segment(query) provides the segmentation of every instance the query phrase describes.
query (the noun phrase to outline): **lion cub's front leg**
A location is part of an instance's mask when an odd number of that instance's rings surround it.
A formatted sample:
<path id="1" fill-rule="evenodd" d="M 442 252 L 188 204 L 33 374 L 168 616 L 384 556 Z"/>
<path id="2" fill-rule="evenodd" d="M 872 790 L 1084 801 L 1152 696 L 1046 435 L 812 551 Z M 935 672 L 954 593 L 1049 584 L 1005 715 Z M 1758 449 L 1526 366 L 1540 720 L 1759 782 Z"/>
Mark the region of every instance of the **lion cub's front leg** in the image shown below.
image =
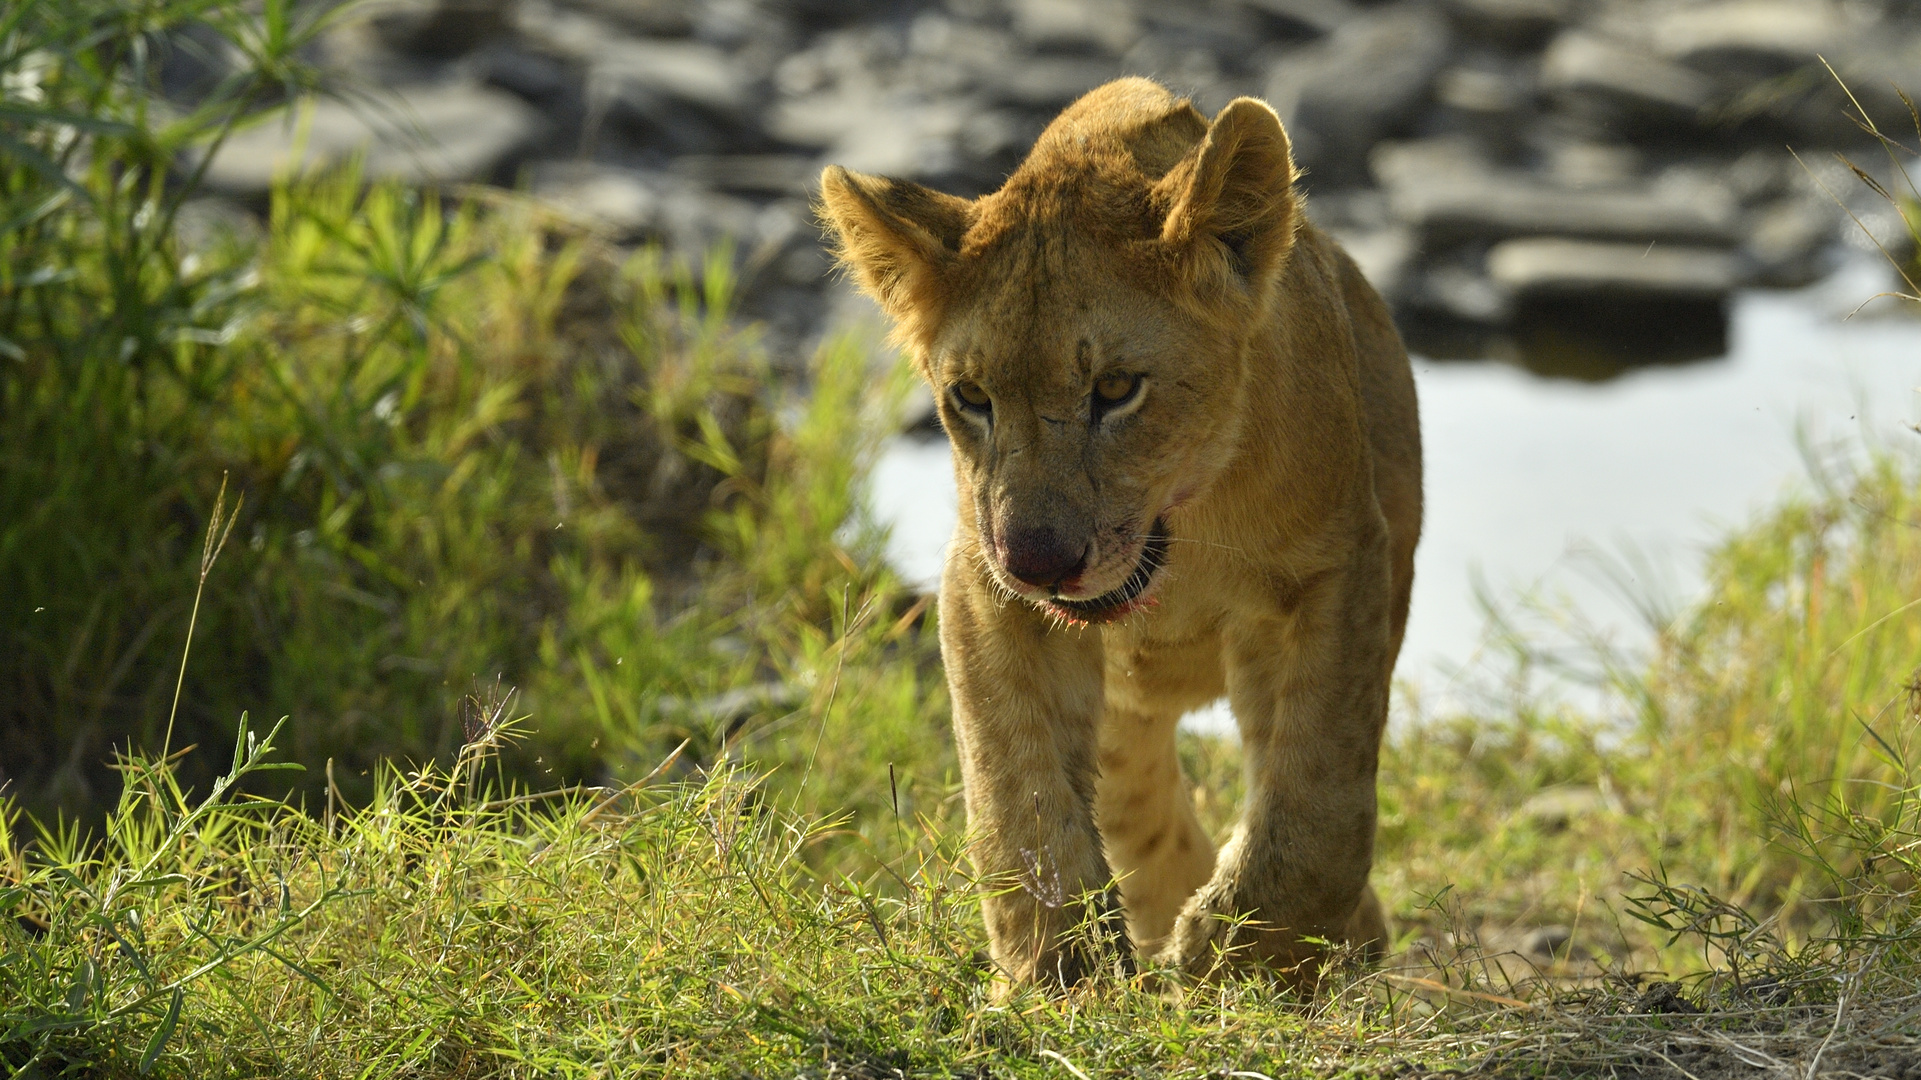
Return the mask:
<path id="1" fill-rule="evenodd" d="M 1388 692 L 1388 579 L 1384 535 L 1371 542 L 1364 534 L 1345 564 L 1308 580 L 1304 592 L 1267 614 L 1240 621 L 1223 634 L 1229 699 L 1242 735 L 1249 787 L 1241 821 L 1219 855 L 1213 877 L 1182 909 L 1162 956 L 1202 975 L 1222 961 L 1259 963 L 1311 984 L 1322 949 L 1310 939 L 1344 941 L 1376 951 L 1385 945 L 1385 924 L 1368 882 L 1376 820 L 1375 776 Z"/>
<path id="2" fill-rule="evenodd" d="M 962 565 L 951 561 L 943 580 L 940 630 L 965 788 L 972 858 L 983 879 L 983 908 L 993 958 L 1007 980 L 1071 986 L 1090 972 L 1093 960 L 1084 946 L 1063 936 L 1087 919 L 1090 896 L 1105 929 L 1125 936 L 1092 811 L 1097 775 L 1097 727 L 1102 705 L 1102 667 L 1099 631 L 1056 627 L 1023 603 L 1001 603 Z"/>

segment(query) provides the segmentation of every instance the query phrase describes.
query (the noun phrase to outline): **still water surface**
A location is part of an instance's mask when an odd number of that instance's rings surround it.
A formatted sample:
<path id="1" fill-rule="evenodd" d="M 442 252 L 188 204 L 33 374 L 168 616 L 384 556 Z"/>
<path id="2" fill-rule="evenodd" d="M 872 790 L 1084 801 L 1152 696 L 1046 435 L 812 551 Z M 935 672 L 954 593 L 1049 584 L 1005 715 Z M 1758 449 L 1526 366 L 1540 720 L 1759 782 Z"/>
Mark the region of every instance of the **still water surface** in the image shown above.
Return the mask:
<path id="1" fill-rule="evenodd" d="M 1898 302 L 1878 299 L 1850 320 L 1847 311 L 1886 286 L 1882 272 L 1863 264 L 1807 291 L 1741 294 L 1733 304 L 1728 356 L 1685 366 L 1640 369 L 1600 385 L 1548 379 L 1502 363 L 1414 360 L 1421 405 L 1428 505 L 1409 626 L 1396 677 L 1425 710 L 1446 709 L 1489 666 L 1484 613 L 1474 597 L 1477 576 L 1503 604 L 1529 589 L 1565 604 L 1623 649 L 1644 649 L 1652 633 L 1630 602 L 1594 572 L 1593 550 L 1632 564 L 1630 586 L 1679 608 L 1701 589 L 1703 555 L 1715 540 L 1797 485 L 1807 488 L 1804 446 L 1860 447 L 1871 441 L 1898 446 L 1921 438 L 1905 426 L 1921 414 L 1921 319 L 1892 314 Z M 891 529 L 889 558 L 911 580 L 936 583 L 957 510 L 947 443 L 902 438 L 889 446 L 872 477 L 872 509 Z M 1223 707 L 1190 718 L 1190 727 L 1232 728 Z"/>

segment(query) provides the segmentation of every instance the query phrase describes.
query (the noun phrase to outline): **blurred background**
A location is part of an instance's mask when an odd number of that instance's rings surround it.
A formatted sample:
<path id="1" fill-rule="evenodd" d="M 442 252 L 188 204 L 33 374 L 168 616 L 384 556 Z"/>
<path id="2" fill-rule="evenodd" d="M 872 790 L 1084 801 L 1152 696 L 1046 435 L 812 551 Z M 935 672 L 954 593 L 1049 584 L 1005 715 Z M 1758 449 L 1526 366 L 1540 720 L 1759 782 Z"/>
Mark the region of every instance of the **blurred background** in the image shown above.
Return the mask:
<path id="1" fill-rule="evenodd" d="M 693 761 L 724 756 L 741 730 L 773 730 L 816 690 L 824 650 L 860 622 L 913 661 L 870 690 L 941 729 L 931 642 L 912 643 L 954 514 L 948 459 L 927 399 L 890 371 L 875 312 L 833 272 L 808 202 L 824 163 L 909 178 L 966 196 L 995 189 L 1050 117 L 1084 90 L 1123 74 L 1154 76 L 1210 111 L 1245 93 L 1273 102 L 1292 134 L 1313 219 L 1340 238 L 1394 307 L 1421 382 L 1430 510 L 1402 676 L 1404 713 L 1447 711 L 1500 640 L 1486 609 L 1623 651 L 1643 648 L 1699 584 L 1699 547 L 1823 464 L 1904 437 L 1921 379 L 1921 325 L 1889 293 L 1914 273 L 1916 120 L 1900 89 L 1921 90 L 1921 2 L 1895 0 L 379 0 L 343 8 L 198 0 L 132 22 L 112 5 L 25 3 L 6 59 L 7 265 L 0 338 L 8 352 L 0 603 L 10 641 L 0 728 L 0 777 L 31 805 L 81 812 L 106 796 L 114 748 L 221 741 L 240 709 L 294 717 L 310 796 L 355 798 L 379 758 L 443 756 L 496 714 L 508 686 L 540 727 L 516 768 L 585 780 L 647 767 L 682 738 Z M 185 676 L 177 675 L 208 519 L 246 493 Z"/>

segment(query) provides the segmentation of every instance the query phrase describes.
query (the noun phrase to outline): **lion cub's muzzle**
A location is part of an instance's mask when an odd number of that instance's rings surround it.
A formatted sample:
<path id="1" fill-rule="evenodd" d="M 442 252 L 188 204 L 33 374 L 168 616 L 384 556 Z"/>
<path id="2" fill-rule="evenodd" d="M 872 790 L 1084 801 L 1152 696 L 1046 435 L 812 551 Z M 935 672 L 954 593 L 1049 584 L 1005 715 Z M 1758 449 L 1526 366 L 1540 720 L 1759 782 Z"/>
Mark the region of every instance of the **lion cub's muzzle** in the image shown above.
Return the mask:
<path id="1" fill-rule="evenodd" d="M 1133 566 L 1117 587 L 1094 597 L 1071 598 L 1062 594 L 1080 591 L 1095 544 L 1063 542 L 1061 532 L 1048 526 L 1012 530 L 996 544 L 996 554 L 1006 575 L 1033 589 L 1047 591 L 1045 596 L 1027 596 L 1028 601 L 1073 623 L 1099 623 L 1115 620 L 1146 605 L 1157 574 L 1166 563 L 1170 538 L 1164 521 L 1156 517 L 1142 543 Z M 1110 558 L 1102 558 L 1103 566 L 1111 566 Z M 1112 572 L 1094 568 L 1102 576 Z"/>
<path id="2" fill-rule="evenodd" d="M 1051 590 L 1079 576 L 1085 568 L 1091 544 L 1084 540 L 1075 542 L 1051 526 L 1011 529 L 1001 538 L 999 555 L 1002 565 L 1010 576 L 1031 587 Z"/>

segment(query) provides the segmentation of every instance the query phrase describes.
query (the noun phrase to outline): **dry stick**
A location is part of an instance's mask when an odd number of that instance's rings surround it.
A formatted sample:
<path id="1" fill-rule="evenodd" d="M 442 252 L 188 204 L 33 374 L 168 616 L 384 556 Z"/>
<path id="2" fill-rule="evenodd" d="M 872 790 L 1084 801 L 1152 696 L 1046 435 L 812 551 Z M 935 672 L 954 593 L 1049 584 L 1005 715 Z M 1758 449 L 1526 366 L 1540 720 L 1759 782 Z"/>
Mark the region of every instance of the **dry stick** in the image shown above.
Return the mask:
<path id="1" fill-rule="evenodd" d="M 1871 966 L 1879 960 L 1885 948 L 1877 948 L 1869 956 L 1851 975 L 1844 985 L 1837 1004 L 1834 1020 L 1830 1030 L 1817 1049 L 1808 1067 L 1806 1075 L 1809 1080 L 1815 1080 L 1822 1058 L 1840 1030 L 1854 995 L 1859 988 L 1860 980 Z"/>
<path id="2" fill-rule="evenodd" d="M 170 751 L 171 737 L 184 683 L 184 677 L 205 583 L 215 562 L 230 534 L 242 500 L 237 500 L 233 513 L 222 520 L 228 476 L 223 470 L 222 481 L 204 540 L 195 594 L 167 726 L 163 740 L 162 761 L 166 759 Z"/>
<path id="3" fill-rule="evenodd" d="M 1050 1049 L 1041 1049 L 1040 1056 L 1050 1058 L 1058 1062 L 1062 1065 L 1079 1080 L 1092 1080 L 1088 1075 L 1062 1054 Z"/>

